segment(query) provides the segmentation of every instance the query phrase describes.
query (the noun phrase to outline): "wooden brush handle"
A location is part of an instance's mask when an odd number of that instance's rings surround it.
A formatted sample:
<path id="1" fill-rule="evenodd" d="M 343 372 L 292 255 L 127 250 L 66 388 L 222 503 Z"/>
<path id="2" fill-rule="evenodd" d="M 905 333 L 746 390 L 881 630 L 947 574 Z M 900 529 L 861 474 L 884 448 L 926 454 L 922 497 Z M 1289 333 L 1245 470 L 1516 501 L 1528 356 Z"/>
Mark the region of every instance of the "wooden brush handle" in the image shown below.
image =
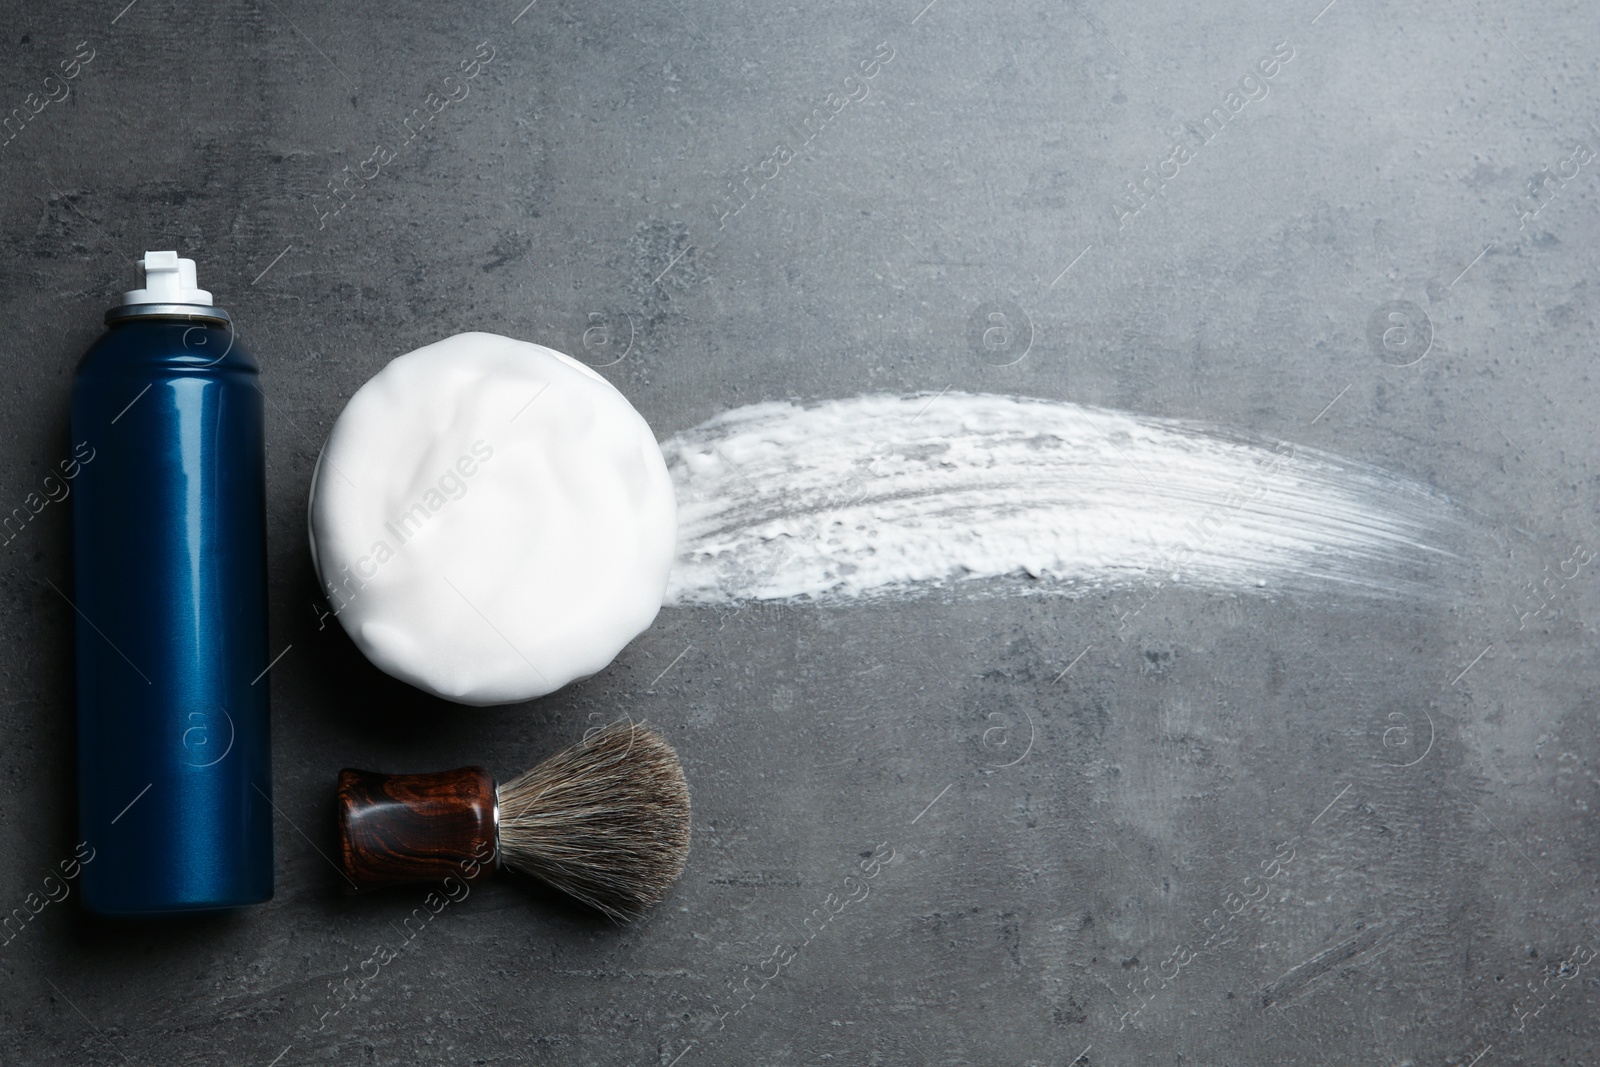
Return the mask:
<path id="1" fill-rule="evenodd" d="M 389 775 L 352 769 L 341 770 L 338 783 L 340 863 L 352 892 L 405 883 L 442 880 L 453 875 L 466 883 L 489 877 L 496 867 L 496 782 L 481 766 L 425 774 Z"/>

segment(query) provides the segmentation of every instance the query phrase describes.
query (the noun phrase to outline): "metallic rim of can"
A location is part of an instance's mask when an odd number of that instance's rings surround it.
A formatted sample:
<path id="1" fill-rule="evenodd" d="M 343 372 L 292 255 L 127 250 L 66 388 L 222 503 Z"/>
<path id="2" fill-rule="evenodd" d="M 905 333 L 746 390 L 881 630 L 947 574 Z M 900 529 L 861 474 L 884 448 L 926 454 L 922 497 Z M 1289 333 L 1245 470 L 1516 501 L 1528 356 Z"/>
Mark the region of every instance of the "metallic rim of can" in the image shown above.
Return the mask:
<path id="1" fill-rule="evenodd" d="M 104 320 L 107 324 L 121 320 L 136 318 L 164 318 L 216 323 L 226 325 L 231 321 L 228 312 L 222 308 L 208 305 L 190 304 L 133 304 L 113 307 L 106 312 Z"/>

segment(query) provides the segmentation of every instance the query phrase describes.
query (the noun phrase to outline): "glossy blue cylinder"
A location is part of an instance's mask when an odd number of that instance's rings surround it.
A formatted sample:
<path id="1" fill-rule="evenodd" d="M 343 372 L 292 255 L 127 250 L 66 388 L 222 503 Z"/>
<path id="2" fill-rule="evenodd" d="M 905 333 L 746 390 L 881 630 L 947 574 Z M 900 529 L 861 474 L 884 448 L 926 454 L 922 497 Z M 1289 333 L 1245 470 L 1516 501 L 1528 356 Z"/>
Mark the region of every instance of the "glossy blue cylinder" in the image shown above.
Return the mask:
<path id="1" fill-rule="evenodd" d="M 209 910 L 263 902 L 272 896 L 273 862 L 269 737 L 263 397 L 258 387 L 258 368 L 219 311 L 195 308 L 204 315 L 108 318 L 108 329 L 78 364 L 72 398 L 74 577 L 80 835 L 94 855 L 82 868 L 81 887 L 86 907 L 99 914 L 117 915 Z"/>

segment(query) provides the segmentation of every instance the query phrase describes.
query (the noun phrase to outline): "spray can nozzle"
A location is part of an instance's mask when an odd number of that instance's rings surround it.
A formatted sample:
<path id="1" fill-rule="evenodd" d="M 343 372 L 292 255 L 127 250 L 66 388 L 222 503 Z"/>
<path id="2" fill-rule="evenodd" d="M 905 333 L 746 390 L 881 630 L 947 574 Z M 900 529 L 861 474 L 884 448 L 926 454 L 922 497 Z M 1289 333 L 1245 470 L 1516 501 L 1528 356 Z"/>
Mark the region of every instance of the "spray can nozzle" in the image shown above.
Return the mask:
<path id="1" fill-rule="evenodd" d="M 139 264 L 144 273 L 145 287 L 125 292 L 122 299 L 122 305 L 145 304 L 191 304 L 209 306 L 213 303 L 211 293 L 198 288 L 195 264 L 193 260 L 179 257 L 175 251 L 147 251 Z"/>

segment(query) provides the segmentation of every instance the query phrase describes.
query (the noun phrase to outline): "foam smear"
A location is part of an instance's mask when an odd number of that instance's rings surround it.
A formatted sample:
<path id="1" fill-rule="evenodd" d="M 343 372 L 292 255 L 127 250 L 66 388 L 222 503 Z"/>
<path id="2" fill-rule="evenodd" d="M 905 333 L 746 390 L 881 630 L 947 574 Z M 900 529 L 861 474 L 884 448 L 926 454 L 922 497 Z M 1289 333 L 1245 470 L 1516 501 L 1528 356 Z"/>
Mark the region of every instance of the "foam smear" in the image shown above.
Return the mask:
<path id="1" fill-rule="evenodd" d="M 828 601 L 931 591 L 979 595 L 1068 592 L 1160 581 L 1223 589 L 1347 590 L 1377 597 L 1417 595 L 1434 583 L 1461 519 L 1447 499 L 1423 486 L 1371 466 L 1290 444 L 1241 437 L 1190 423 L 1137 416 L 1064 402 L 947 392 L 934 396 L 867 396 L 813 404 L 765 403 L 729 411 L 662 443 L 679 506 L 679 555 L 669 582 L 666 603 L 684 605 L 799 598 Z"/>

